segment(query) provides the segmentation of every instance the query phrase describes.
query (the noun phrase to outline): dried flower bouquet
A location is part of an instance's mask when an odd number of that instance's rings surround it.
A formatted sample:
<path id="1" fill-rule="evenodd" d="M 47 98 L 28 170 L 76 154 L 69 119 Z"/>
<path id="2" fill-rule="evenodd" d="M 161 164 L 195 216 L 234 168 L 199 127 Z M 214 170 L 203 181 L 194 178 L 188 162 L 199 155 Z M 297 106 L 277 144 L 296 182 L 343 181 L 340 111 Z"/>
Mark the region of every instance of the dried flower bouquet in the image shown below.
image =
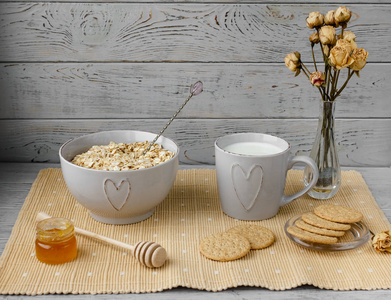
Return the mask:
<path id="1" fill-rule="evenodd" d="M 341 93 L 355 72 L 359 77 L 359 71 L 365 66 L 368 56 L 368 52 L 362 48 L 358 48 L 355 41 L 356 36 L 353 32 L 345 30 L 352 14 L 348 8 L 344 7 L 339 7 L 336 11 L 332 10 L 323 16 L 320 12 L 311 12 L 306 20 L 307 27 L 316 31 L 310 35 L 309 40 L 311 44 L 312 55 L 315 71 L 311 73 L 301 60 L 301 56 L 299 52 L 295 52 L 288 54 L 285 58 L 285 64 L 291 71 L 296 72 L 295 76 L 299 75 L 301 71 L 307 76 L 311 83 L 319 89 L 323 101 L 334 101 Z M 316 44 L 320 45 L 321 54 L 324 64 L 324 71 L 319 70 L 315 59 L 314 48 Z M 348 71 L 347 77 L 342 86 L 338 87 L 338 81 L 341 70 L 346 68 Z M 336 28 L 341 27 L 341 33 L 337 35 Z"/>

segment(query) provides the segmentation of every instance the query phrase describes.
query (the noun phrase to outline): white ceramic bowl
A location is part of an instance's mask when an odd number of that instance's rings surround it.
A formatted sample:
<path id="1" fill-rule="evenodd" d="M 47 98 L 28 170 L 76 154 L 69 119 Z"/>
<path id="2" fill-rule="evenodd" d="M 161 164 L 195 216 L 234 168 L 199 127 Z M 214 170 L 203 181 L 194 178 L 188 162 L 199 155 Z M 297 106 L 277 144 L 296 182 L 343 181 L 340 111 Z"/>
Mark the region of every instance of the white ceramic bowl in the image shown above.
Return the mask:
<path id="1" fill-rule="evenodd" d="M 155 207 L 165 199 L 173 185 L 178 168 L 178 160 L 179 148 L 175 142 L 165 137 L 161 136 L 156 143 L 175 153 L 173 158 L 159 165 L 145 169 L 122 171 L 108 171 L 91 169 L 74 165 L 71 161 L 76 155 L 85 152 L 94 145 L 107 145 L 112 141 L 116 143 L 129 143 L 151 141 L 155 138 L 156 134 L 148 132 L 125 130 L 106 131 L 85 135 L 68 141 L 62 145 L 59 151 L 61 166 L 64 178 L 70 192 L 79 203 L 90 211 L 90 215 L 97 221 L 110 224 L 129 224 L 144 220 L 152 215 Z"/>

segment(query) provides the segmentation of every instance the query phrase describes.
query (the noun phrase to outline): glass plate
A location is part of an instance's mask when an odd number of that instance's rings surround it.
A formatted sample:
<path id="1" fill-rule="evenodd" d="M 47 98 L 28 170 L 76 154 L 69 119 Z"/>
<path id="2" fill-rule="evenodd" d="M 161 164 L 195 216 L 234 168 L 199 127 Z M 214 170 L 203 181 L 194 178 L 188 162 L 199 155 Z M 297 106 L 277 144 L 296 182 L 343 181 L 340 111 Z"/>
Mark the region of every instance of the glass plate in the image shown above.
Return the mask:
<path id="1" fill-rule="evenodd" d="M 296 221 L 301 220 L 301 215 L 299 215 L 291 218 L 287 221 L 284 227 L 284 230 L 286 234 L 291 240 L 300 245 L 307 248 L 320 251 L 341 251 L 354 249 L 360 247 L 368 242 L 371 236 L 371 235 L 366 225 L 361 222 L 354 223 L 350 224 L 351 226 L 350 230 L 346 231 L 345 235 L 339 238 L 339 242 L 334 244 L 323 244 L 305 241 L 299 238 L 294 236 L 287 232 L 287 228 L 294 225 Z"/>

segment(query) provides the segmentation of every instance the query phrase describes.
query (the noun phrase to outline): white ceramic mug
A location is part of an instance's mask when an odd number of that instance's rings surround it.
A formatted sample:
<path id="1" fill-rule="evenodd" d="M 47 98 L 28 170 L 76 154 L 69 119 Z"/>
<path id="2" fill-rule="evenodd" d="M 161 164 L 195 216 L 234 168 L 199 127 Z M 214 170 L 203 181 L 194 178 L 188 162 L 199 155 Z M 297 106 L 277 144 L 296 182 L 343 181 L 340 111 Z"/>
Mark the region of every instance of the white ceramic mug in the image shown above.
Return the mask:
<path id="1" fill-rule="evenodd" d="M 215 151 L 217 178 L 219 194 L 223 212 L 232 217 L 243 220 L 262 220 L 270 218 L 276 215 L 280 207 L 290 202 L 306 193 L 314 186 L 318 179 L 318 170 L 313 160 L 306 156 L 291 156 L 289 143 L 282 139 L 274 136 L 260 133 L 239 133 L 224 136 L 219 138 L 215 141 Z M 310 184 L 297 193 L 290 195 L 284 195 L 287 171 L 299 162 L 306 163 L 313 171 L 313 176 Z"/>

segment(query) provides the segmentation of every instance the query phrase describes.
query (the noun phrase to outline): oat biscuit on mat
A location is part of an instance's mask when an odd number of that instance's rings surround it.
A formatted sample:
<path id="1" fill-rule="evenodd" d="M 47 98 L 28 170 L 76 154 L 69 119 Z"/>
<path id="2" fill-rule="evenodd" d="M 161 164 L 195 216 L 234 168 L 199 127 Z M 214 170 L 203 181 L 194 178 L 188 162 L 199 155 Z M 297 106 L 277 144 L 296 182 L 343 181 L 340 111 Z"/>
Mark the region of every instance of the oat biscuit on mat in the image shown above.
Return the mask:
<path id="1" fill-rule="evenodd" d="M 302 220 L 311 225 L 327 229 L 336 230 L 348 230 L 352 227 L 348 224 L 343 224 L 329 221 L 322 218 L 318 216 L 311 212 L 307 212 L 309 213 L 304 213 L 302 216 Z"/>
<path id="2" fill-rule="evenodd" d="M 336 237 L 340 237 L 344 235 L 345 233 L 345 231 L 337 230 L 332 230 L 318 227 L 311 225 L 307 223 L 302 220 L 299 220 L 295 222 L 295 224 L 297 227 L 302 229 L 306 231 L 322 235 Z"/>
<path id="3" fill-rule="evenodd" d="M 299 238 L 308 242 L 311 242 L 325 244 L 333 244 L 337 243 L 338 239 L 335 237 L 326 236 L 313 233 L 303 230 L 302 229 L 295 226 L 291 226 L 287 228 L 287 232 L 294 236 Z"/>
<path id="4" fill-rule="evenodd" d="M 210 259 L 218 261 L 229 261 L 237 259 L 242 257 L 246 255 L 250 250 L 250 242 L 244 237 L 238 234 L 225 232 L 221 232 L 205 237 L 201 242 L 199 247 L 201 254 Z"/>
<path id="5" fill-rule="evenodd" d="M 262 249 L 267 247 L 271 245 L 274 241 L 275 237 L 272 231 L 264 227 L 257 225 L 243 224 L 230 228 L 227 232 L 235 233 L 245 237 L 249 240 L 252 249 L 256 250 L 257 249 Z"/>
<path id="6" fill-rule="evenodd" d="M 362 213 L 352 208 L 344 206 L 338 205 L 322 205 L 315 207 L 314 212 L 317 216 L 330 221 L 342 223 L 353 223 L 361 221 L 363 217 Z"/>

